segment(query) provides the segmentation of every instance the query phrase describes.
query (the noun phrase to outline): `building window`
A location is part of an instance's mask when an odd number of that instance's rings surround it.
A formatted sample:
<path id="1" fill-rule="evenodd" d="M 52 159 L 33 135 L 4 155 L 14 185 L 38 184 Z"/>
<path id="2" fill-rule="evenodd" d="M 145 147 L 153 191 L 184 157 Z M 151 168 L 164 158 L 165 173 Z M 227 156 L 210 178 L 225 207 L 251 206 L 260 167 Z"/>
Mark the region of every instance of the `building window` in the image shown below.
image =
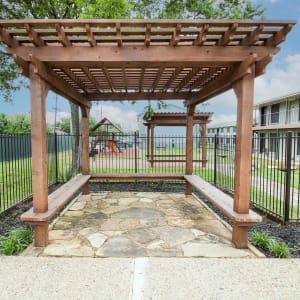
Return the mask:
<path id="1" fill-rule="evenodd" d="M 269 140 L 269 142 L 270 152 L 277 153 L 278 145 L 278 137 L 277 133 L 270 133 Z"/>
<path id="2" fill-rule="evenodd" d="M 266 125 L 267 115 L 267 107 L 265 106 L 266 107 L 261 107 L 261 123 L 260 121 L 261 124 L 259 125 L 264 126 Z"/>
<path id="3" fill-rule="evenodd" d="M 266 142 L 265 144 L 265 133 L 260 133 L 259 138 L 260 153 L 263 153 L 267 151 L 266 147 L 265 146 Z"/>
<path id="4" fill-rule="evenodd" d="M 279 123 L 279 116 L 280 104 L 275 104 L 271 106 L 271 122 L 272 124 L 277 123 Z"/>
<path id="5" fill-rule="evenodd" d="M 230 133 L 230 127 L 227 128 L 227 133 Z"/>

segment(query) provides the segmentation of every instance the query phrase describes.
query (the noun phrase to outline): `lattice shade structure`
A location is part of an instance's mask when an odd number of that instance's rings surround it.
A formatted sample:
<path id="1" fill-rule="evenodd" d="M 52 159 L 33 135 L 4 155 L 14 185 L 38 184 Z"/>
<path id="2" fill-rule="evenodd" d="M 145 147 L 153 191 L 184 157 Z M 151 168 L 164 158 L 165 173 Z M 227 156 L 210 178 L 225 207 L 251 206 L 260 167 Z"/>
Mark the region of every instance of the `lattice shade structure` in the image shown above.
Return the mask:
<path id="1" fill-rule="evenodd" d="M 234 20 L 84 20 L 8 20 L 0 22 L 0 32 L 2 41 L 9 47 L 24 75 L 29 76 L 29 63 L 33 63 L 41 76 L 58 92 L 76 102 L 82 103 L 87 100 L 123 100 L 156 99 L 184 99 L 195 103 L 199 103 L 231 87 L 232 83 L 242 76 L 252 64 L 256 65 L 256 76 L 262 74 L 266 65 L 278 50 L 277 45 L 281 43 L 295 22 Z M 62 87 L 66 86 L 72 91 L 66 95 L 57 89 L 56 81 L 60 82 Z M 210 87 L 216 84 L 220 87 L 212 95 Z"/>
<path id="2" fill-rule="evenodd" d="M 34 225 L 35 242 L 36 246 L 45 246 L 48 242 L 48 222 L 81 187 L 84 194 L 89 194 L 88 182 L 90 178 L 103 178 L 104 174 L 90 174 L 89 163 L 89 115 L 90 101 L 164 99 L 183 99 L 187 108 L 186 116 L 173 116 L 174 120 L 185 119 L 186 133 L 185 174 L 180 174 L 178 178 L 186 181 L 185 193 L 189 196 L 192 192 L 192 186 L 201 191 L 233 221 L 232 240 L 238 248 L 248 248 L 248 227 L 262 219 L 250 210 L 250 185 L 254 78 L 264 73 L 265 68 L 279 50 L 278 45 L 283 42 L 295 23 L 294 21 L 230 20 L 6 20 L 0 21 L 0 38 L 20 68 L 22 74 L 30 78 L 32 141 L 33 209 L 23 215 L 22 219 Z M 205 101 L 233 87 L 237 98 L 237 123 L 235 165 L 234 172 L 235 186 L 234 200 L 212 187 L 193 175 L 193 129 L 196 105 Z M 49 88 L 80 106 L 82 114 L 82 174 L 62 187 L 54 196 L 48 198 L 47 183 L 46 97 Z M 123 174 L 119 178 L 134 179 L 140 178 L 175 179 L 171 174 Z M 205 167 L 206 144 L 202 142 L 202 167 Z M 205 139 L 205 124 L 203 124 L 203 142 Z M 154 152 L 148 148 L 151 161 Z M 117 174 L 112 174 L 111 178 L 118 178 Z M 152 131 L 150 138 L 155 135 Z M 154 143 L 147 143 L 152 147 Z"/>

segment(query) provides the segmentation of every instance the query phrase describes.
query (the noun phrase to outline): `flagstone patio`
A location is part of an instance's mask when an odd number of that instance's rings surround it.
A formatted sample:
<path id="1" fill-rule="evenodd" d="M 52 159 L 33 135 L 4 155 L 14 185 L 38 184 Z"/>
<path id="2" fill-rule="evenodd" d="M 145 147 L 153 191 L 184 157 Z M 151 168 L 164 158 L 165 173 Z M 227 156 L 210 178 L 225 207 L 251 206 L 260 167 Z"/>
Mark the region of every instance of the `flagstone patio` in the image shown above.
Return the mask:
<path id="1" fill-rule="evenodd" d="M 31 246 L 23 255 L 70 257 L 139 257 L 143 256 L 170 257 L 250 257 L 255 257 L 254 253 L 249 250 L 236 249 L 231 242 L 231 233 L 229 228 L 195 196 L 186 196 L 180 193 L 127 192 L 102 192 L 78 196 L 52 224 L 49 234 L 49 245 L 44 248 L 36 248 Z"/>

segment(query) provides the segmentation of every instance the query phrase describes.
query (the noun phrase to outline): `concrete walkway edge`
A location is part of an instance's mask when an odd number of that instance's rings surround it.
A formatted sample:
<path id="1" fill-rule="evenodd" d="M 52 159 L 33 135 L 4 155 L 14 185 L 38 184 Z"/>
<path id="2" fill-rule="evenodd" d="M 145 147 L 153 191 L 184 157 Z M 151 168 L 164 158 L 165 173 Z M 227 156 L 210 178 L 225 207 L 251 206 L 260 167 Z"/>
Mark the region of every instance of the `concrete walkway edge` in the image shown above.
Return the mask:
<path id="1" fill-rule="evenodd" d="M 222 259 L 188 258 L 111 258 L 105 259 L 83 258 L 47 258 L 25 257 L 0 257 L 0 284 L 2 300 L 11 299 L 116 299 L 163 299 L 250 299 L 300 299 L 299 283 L 300 279 L 300 260 L 294 259 L 289 260 L 267 259 Z"/>

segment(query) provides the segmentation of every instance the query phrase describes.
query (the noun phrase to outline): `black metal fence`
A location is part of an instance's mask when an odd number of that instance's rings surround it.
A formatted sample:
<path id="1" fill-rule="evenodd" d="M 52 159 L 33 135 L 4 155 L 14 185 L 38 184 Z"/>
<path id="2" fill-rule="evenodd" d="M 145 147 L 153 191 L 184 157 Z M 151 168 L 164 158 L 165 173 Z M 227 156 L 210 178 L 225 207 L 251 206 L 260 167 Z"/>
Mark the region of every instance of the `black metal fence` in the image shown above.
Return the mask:
<path id="1" fill-rule="evenodd" d="M 30 135 L 0 135 L 0 212 L 4 211 L 20 202 L 30 198 L 32 194 L 32 168 Z M 48 165 L 48 184 L 50 185 L 66 181 L 68 179 L 75 173 L 72 153 L 72 145 L 74 138 L 72 135 L 66 135 L 48 134 L 47 139 Z"/>
<path id="2" fill-rule="evenodd" d="M 264 213 L 278 221 L 285 223 L 295 223 L 300 222 L 300 197 L 299 193 L 300 183 L 299 179 L 300 159 L 300 136 L 291 132 L 285 132 L 281 133 L 254 133 L 253 138 L 251 181 L 251 201 L 254 207 Z M 234 190 L 235 147 L 235 136 L 227 136 L 218 136 L 208 137 L 208 148 L 207 152 L 208 162 L 206 169 L 195 170 L 195 172 L 209 182 L 228 192 L 233 194 Z"/>
<path id="3" fill-rule="evenodd" d="M 300 222 L 299 168 L 300 164 L 300 135 L 283 134 L 254 134 L 253 139 L 251 189 L 251 200 L 254 207 L 282 222 Z M 158 136 L 151 138 L 136 133 L 126 135 L 108 134 L 104 136 L 98 136 L 90 137 L 90 165 L 91 173 L 110 174 L 132 174 L 137 173 L 160 174 L 181 174 L 185 173 L 186 141 L 185 136 Z M 0 212 L 31 196 L 32 191 L 31 182 L 31 149 L 29 136 L 7 136 L 0 136 Z M 223 190 L 233 194 L 234 186 L 235 136 L 217 136 L 207 137 L 204 142 L 201 136 L 193 136 L 193 163 L 194 173 Z M 79 159 L 74 157 L 74 137 L 69 135 L 49 135 L 47 140 L 48 144 L 48 172 L 49 184 L 67 181 L 76 171 L 76 164 L 80 165 Z M 206 151 L 202 148 L 205 141 L 206 147 Z"/>

